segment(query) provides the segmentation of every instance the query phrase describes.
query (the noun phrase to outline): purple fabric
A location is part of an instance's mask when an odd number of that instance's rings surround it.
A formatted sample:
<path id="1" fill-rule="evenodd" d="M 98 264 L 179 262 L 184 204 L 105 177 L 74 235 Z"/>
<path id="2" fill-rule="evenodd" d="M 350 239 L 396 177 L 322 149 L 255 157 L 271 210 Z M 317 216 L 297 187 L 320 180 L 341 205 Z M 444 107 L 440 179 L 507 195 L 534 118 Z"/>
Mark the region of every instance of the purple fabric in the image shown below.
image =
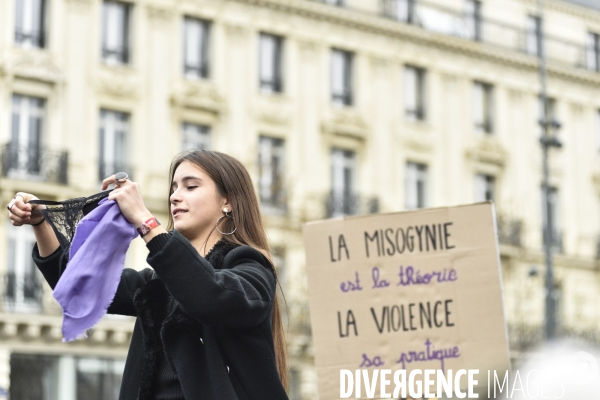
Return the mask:
<path id="1" fill-rule="evenodd" d="M 64 342 L 86 337 L 85 331 L 97 324 L 105 314 L 116 293 L 124 264 L 125 256 L 131 242 L 137 235 L 136 229 L 124 218 L 116 202 L 105 198 L 100 202 L 98 207 L 93 210 L 78 223 L 70 249 L 69 261 L 65 270 L 55 288 L 53 295 L 63 309 L 63 330 Z"/>

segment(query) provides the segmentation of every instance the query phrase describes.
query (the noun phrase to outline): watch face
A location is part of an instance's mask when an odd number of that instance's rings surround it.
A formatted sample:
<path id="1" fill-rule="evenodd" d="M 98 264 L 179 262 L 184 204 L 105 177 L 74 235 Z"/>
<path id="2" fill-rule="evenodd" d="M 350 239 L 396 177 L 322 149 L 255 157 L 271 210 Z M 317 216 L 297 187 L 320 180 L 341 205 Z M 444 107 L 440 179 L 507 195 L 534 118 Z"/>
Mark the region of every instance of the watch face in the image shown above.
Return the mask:
<path id="1" fill-rule="evenodd" d="M 142 224 L 138 229 L 140 236 L 144 236 L 146 234 L 150 231 L 150 229 L 146 224 Z"/>

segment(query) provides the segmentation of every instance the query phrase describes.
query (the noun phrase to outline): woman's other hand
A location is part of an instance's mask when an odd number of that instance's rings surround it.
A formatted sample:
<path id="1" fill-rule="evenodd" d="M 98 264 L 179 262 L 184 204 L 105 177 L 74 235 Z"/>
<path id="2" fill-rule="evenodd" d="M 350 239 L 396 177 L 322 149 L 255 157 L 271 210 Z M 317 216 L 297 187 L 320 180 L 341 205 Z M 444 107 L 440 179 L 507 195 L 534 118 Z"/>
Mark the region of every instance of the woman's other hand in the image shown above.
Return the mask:
<path id="1" fill-rule="evenodd" d="M 46 207 L 45 205 L 27 204 L 31 200 L 38 200 L 38 198 L 32 194 L 22 192 L 18 192 L 8 205 L 9 211 L 9 218 L 13 226 L 31 225 L 35 225 L 42 221 L 44 218 L 39 210 Z"/>
<path id="2" fill-rule="evenodd" d="M 123 215 L 129 223 L 130 223 L 135 227 L 137 227 L 153 216 L 146 207 L 143 201 L 142 195 L 138 183 L 125 179 L 116 179 L 115 175 L 113 175 L 103 180 L 102 185 L 102 190 L 106 190 L 110 184 L 115 184 L 115 189 L 109 194 L 108 199 L 116 201 Z"/>

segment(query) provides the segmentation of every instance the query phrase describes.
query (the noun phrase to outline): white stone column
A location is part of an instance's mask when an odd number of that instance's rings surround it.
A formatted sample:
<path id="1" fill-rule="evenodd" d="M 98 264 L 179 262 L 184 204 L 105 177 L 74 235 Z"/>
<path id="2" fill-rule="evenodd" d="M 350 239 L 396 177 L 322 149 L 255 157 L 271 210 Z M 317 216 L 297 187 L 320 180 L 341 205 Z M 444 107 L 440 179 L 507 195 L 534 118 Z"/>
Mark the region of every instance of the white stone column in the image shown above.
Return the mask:
<path id="1" fill-rule="evenodd" d="M 0 400 L 4 400 L 8 399 L 8 394 L 10 386 L 10 350 L 7 348 L 0 348 Z"/>
<path id="2" fill-rule="evenodd" d="M 59 360 L 58 389 L 58 398 L 62 400 L 76 400 L 76 362 L 74 356 L 61 356 Z"/>

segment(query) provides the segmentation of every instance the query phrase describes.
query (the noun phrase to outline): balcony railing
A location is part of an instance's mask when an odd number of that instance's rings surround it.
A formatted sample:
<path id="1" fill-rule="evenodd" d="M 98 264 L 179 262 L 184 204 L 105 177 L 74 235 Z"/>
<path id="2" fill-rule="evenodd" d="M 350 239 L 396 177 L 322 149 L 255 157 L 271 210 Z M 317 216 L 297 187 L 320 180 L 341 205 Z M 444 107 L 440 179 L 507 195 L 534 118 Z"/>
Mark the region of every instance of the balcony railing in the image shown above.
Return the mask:
<path id="1" fill-rule="evenodd" d="M 275 185 L 272 191 L 266 195 L 263 193 L 260 194 L 260 205 L 264 212 L 271 214 L 285 214 L 287 211 L 287 191 L 278 187 L 281 185 Z"/>
<path id="2" fill-rule="evenodd" d="M 363 214 L 379 213 L 379 200 L 375 197 L 362 196 L 354 193 L 349 193 L 332 191 L 328 193 L 326 200 L 326 214 L 327 218 Z"/>
<path id="3" fill-rule="evenodd" d="M 379 15 L 399 22 L 413 25 L 431 31 L 472 41 L 484 43 L 492 46 L 530 55 L 537 57 L 538 51 L 536 31 L 523 27 L 488 18 L 470 12 L 453 9 L 442 5 L 429 3 L 425 0 L 381 0 L 381 6 Z M 565 64 L 577 68 L 583 68 L 593 71 L 597 69 L 590 54 L 594 53 L 595 49 L 585 44 L 585 32 L 581 33 L 581 42 L 572 41 L 546 34 L 544 36 L 544 44 L 545 54 L 548 61 Z M 354 10 L 364 15 L 365 10 Z M 551 31 L 552 27 L 547 24 L 547 31 Z M 526 14 L 521 19 L 526 21 Z M 334 3 L 329 1 L 325 3 Z"/>
<path id="4" fill-rule="evenodd" d="M 130 164 L 122 162 L 105 162 L 101 161 L 99 165 L 98 174 L 98 178 L 100 182 L 106 178 L 118 172 L 125 172 L 129 175 L 129 179 L 133 179 L 132 176 L 132 169 Z"/>
<path id="5" fill-rule="evenodd" d="M 35 273 L 31 274 L 17 274 L 14 272 L 8 272 L 4 277 L 4 309 L 11 312 L 38 312 L 42 311 L 42 283 L 40 278 Z"/>
<path id="6" fill-rule="evenodd" d="M 508 323 L 509 348 L 513 351 L 526 351 L 531 350 L 542 344 L 545 340 L 545 330 L 543 325 L 530 325 L 522 323 Z M 556 333 L 558 338 L 567 338 L 575 343 L 580 342 L 596 345 L 600 344 L 600 330 L 588 329 L 578 329 L 571 327 L 559 326 Z"/>
<path id="7" fill-rule="evenodd" d="M 564 252 L 563 241 L 563 232 L 559 230 L 555 230 L 552 234 L 552 248 L 553 252 L 560 254 Z M 542 230 L 542 244 L 545 245 L 546 243 L 545 227 L 543 225 Z"/>
<path id="8" fill-rule="evenodd" d="M 62 184 L 67 185 L 68 152 L 64 151 L 53 151 L 45 149 L 43 146 L 30 146 L 28 147 L 18 146 L 12 143 L 7 143 L 2 148 L 1 158 L 2 176 L 16 179 L 35 180 Z"/>
<path id="9" fill-rule="evenodd" d="M 510 218 L 502 216 L 499 216 L 497 220 L 497 225 L 498 239 L 500 244 L 510 245 L 517 247 L 522 247 L 523 222 L 520 220 Z"/>
<path id="10" fill-rule="evenodd" d="M 21 44 L 28 43 L 35 47 L 42 48 L 45 46 L 45 36 L 43 31 L 37 31 L 25 32 L 21 30 L 17 29 L 15 32 L 15 43 Z"/>
<path id="11" fill-rule="evenodd" d="M 106 62 L 114 62 L 122 64 L 126 64 L 129 63 L 129 55 L 130 51 L 128 46 L 117 46 L 110 48 L 105 45 L 102 49 L 102 59 Z"/>

